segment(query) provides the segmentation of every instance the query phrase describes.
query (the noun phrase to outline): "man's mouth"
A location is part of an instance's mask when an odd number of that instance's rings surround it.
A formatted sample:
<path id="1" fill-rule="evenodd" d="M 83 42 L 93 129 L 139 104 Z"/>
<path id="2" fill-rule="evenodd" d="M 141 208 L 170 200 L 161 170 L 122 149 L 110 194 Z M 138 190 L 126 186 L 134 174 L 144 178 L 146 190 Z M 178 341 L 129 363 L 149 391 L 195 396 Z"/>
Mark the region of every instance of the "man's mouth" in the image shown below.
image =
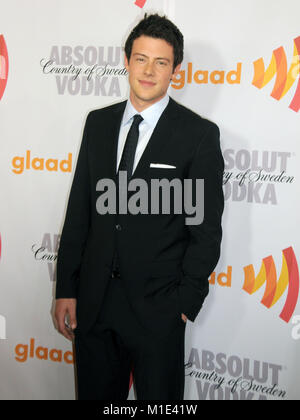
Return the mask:
<path id="1" fill-rule="evenodd" d="M 151 87 L 155 86 L 155 83 L 153 82 L 148 81 L 144 80 L 139 80 L 139 82 L 142 86 L 147 87 Z"/>

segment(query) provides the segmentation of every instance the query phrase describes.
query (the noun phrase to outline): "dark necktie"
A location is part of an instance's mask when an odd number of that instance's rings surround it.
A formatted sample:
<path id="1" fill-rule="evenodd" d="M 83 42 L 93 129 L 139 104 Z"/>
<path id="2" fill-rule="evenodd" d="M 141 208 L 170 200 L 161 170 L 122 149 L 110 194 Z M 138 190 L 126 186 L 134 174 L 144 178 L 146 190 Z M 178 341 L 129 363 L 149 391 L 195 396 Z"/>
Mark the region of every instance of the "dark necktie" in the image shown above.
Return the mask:
<path id="1" fill-rule="evenodd" d="M 139 133 L 139 126 L 143 119 L 140 114 L 136 114 L 127 136 L 122 155 L 118 170 L 117 177 L 117 187 L 118 185 L 117 192 L 119 188 L 118 183 L 118 179 L 119 171 L 127 171 L 127 179 L 129 180 L 132 176 L 135 154 L 138 141 Z M 118 262 L 118 258 L 116 250 L 115 251 L 113 261 L 113 265 L 112 270 L 118 270 L 119 266 Z"/>
<path id="2" fill-rule="evenodd" d="M 140 114 L 135 114 L 133 122 L 128 133 L 123 151 L 121 160 L 119 166 L 118 171 L 127 171 L 129 180 L 132 174 L 135 155 L 139 134 L 139 125 L 143 120 Z"/>

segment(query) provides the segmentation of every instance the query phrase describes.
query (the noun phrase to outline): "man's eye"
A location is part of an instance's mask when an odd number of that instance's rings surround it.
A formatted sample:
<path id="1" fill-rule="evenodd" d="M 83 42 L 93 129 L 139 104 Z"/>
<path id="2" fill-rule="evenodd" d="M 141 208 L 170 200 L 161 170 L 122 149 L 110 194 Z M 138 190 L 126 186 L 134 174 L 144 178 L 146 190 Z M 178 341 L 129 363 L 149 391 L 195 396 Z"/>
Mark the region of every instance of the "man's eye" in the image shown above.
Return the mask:
<path id="1" fill-rule="evenodd" d="M 164 66 L 166 65 L 166 62 L 162 61 L 159 61 L 158 64 Z"/>

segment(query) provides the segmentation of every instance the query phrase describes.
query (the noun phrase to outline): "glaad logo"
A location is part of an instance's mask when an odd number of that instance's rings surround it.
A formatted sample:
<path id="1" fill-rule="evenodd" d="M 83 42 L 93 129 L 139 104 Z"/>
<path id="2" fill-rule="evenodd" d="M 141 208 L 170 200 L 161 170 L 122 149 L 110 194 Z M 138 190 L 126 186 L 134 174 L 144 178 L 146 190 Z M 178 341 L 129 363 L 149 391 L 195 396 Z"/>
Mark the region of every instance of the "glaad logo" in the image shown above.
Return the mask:
<path id="1" fill-rule="evenodd" d="M 137 7 L 143 8 L 147 0 L 136 0 L 135 3 L 135 5 L 139 6 Z"/>
<path id="2" fill-rule="evenodd" d="M 193 63 L 189 62 L 187 66 L 187 70 L 181 70 L 176 77 L 172 81 L 171 87 L 177 90 L 183 89 L 186 83 L 190 84 L 195 83 L 199 85 L 212 83 L 214 85 L 226 84 L 232 85 L 241 84 L 242 67 L 242 63 L 237 63 L 237 68 L 227 72 L 223 70 L 215 70 L 211 72 L 202 69 L 195 71 L 193 69 Z"/>
<path id="3" fill-rule="evenodd" d="M 59 172 L 57 171 L 66 172 L 72 172 L 72 154 L 70 153 L 68 154 L 68 158 L 60 161 L 60 163 L 58 159 L 49 158 L 51 159 L 46 159 L 38 157 L 31 159 L 31 151 L 27 150 L 26 153 L 26 157 L 21 156 L 17 156 L 13 157 L 12 162 L 12 167 L 13 167 L 12 171 L 16 174 L 22 174 L 26 170 L 44 171 L 46 170 L 50 172 Z"/>
<path id="4" fill-rule="evenodd" d="M 35 347 L 35 338 L 30 338 L 30 344 L 17 344 L 15 348 L 15 360 L 20 363 L 27 362 L 28 358 L 35 358 L 40 360 L 44 360 L 59 363 L 65 363 L 69 365 L 74 364 L 74 357 L 73 352 L 69 351 L 63 351 L 59 349 L 50 349 L 47 347 L 43 347 L 41 346 Z"/>
<path id="5" fill-rule="evenodd" d="M 2 98 L 6 87 L 8 76 L 8 71 L 9 67 L 8 54 L 6 45 L 5 40 L 3 35 L 0 35 L 0 101 Z"/>
<path id="6" fill-rule="evenodd" d="M 252 84 L 259 89 L 264 88 L 273 78 L 276 73 L 276 78 L 274 87 L 271 96 L 278 101 L 282 99 L 292 87 L 300 73 L 300 36 L 294 40 L 294 52 L 290 68 L 288 69 L 287 57 L 284 49 L 282 46 L 273 51 L 271 62 L 267 70 L 265 67 L 263 57 L 254 62 L 254 72 L 255 72 Z M 300 78 L 299 80 L 296 92 L 289 106 L 293 111 L 298 112 L 300 108 Z"/>
<path id="7" fill-rule="evenodd" d="M 243 290 L 252 295 L 266 283 L 266 288 L 261 303 L 268 308 L 270 308 L 274 306 L 282 296 L 286 289 L 288 288 L 288 292 L 285 304 L 280 316 L 281 319 L 288 323 L 292 317 L 298 301 L 299 291 L 299 273 L 297 261 L 292 247 L 282 250 L 282 267 L 280 276 L 277 282 L 276 268 L 272 255 L 264 258 L 259 272 L 257 276 L 255 276 L 253 265 L 251 265 L 244 267 L 245 279 L 243 287 Z"/>
<path id="8" fill-rule="evenodd" d="M 218 285 L 222 287 L 226 287 L 231 288 L 232 284 L 232 266 L 228 266 L 227 268 L 227 272 L 222 272 L 217 275 L 218 274 L 214 271 L 215 272 L 211 273 L 209 280 L 209 284 L 214 285 L 218 284 Z"/>
<path id="9" fill-rule="evenodd" d="M 280 47 L 273 51 L 271 62 L 266 70 L 263 57 L 253 62 L 254 68 L 254 75 L 251 84 L 261 90 L 276 76 L 275 84 L 271 96 L 278 101 L 282 99 L 290 90 L 299 76 L 300 72 L 300 36 L 294 40 L 294 49 L 292 61 L 289 70 L 287 56 L 283 47 Z M 192 62 L 187 62 L 187 70 L 181 70 L 172 82 L 171 87 L 177 90 L 184 88 L 186 84 L 190 84 L 194 83 L 200 85 L 206 84 L 219 85 L 240 85 L 242 80 L 242 74 L 243 62 L 236 63 L 236 68 L 225 70 L 216 70 L 210 71 L 202 69 L 198 69 L 194 71 Z M 299 78 L 295 94 L 289 106 L 293 111 L 298 112 L 300 108 L 300 80 Z"/>

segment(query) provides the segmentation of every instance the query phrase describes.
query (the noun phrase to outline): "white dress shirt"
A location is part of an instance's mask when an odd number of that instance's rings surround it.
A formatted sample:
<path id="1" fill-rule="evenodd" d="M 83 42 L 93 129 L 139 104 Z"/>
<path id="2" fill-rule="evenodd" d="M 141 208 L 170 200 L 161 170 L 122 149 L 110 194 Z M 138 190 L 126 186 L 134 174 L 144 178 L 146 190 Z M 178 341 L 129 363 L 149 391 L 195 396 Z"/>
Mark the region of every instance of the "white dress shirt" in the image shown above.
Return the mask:
<path id="1" fill-rule="evenodd" d="M 139 137 L 137 146 L 135 156 L 133 167 L 133 174 L 141 157 L 149 141 L 157 123 L 161 115 L 165 109 L 169 102 L 169 97 L 167 93 L 162 99 L 149 107 L 140 113 L 135 109 L 130 100 L 128 99 L 121 123 L 118 141 L 117 164 L 117 173 L 124 147 L 129 130 L 133 121 L 134 114 L 139 114 L 143 117 L 143 121 L 139 124 Z"/>

